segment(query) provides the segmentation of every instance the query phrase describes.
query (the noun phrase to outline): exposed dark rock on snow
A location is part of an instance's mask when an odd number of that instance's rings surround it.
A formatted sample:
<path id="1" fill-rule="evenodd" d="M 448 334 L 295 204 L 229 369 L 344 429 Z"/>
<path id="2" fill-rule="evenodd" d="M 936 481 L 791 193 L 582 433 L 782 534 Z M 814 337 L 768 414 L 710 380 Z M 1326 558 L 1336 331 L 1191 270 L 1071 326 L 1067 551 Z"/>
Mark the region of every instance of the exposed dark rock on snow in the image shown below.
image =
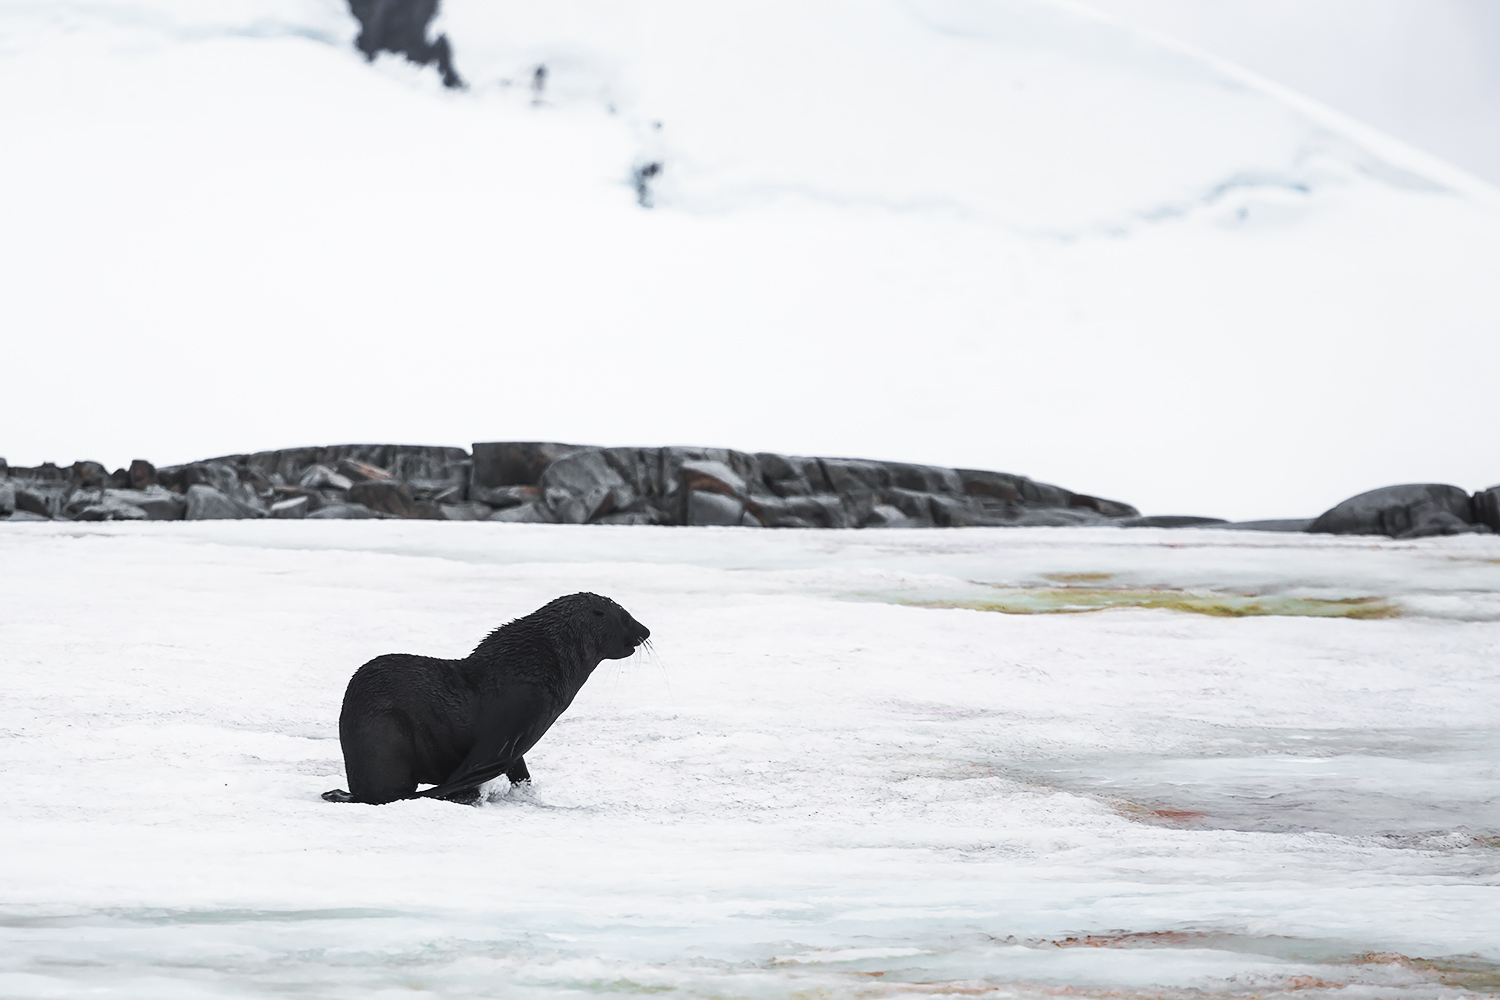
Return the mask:
<path id="1" fill-rule="evenodd" d="M 0 517 L 19 511 L 44 518 L 134 520 L 233 518 L 317 519 L 391 517 L 532 523 L 689 525 L 828 528 L 1110 524 L 1138 514 L 1133 507 L 1010 474 L 854 459 L 801 457 L 710 448 L 604 448 L 553 442 L 492 442 L 475 444 L 472 454 L 458 448 L 387 445 L 340 445 L 225 456 L 161 469 L 140 458 L 112 475 L 95 462 L 7 470 L 0 498 Z"/>
<path id="2" fill-rule="evenodd" d="M 1487 526 L 1495 532 L 1500 532 L 1500 485 L 1492 486 L 1473 495 L 1473 512 L 1475 520 Z"/>
<path id="3" fill-rule="evenodd" d="M 371 61 L 380 52 L 385 51 L 406 56 L 410 61 L 419 65 L 436 64 L 446 87 L 459 88 L 465 85 L 453 66 L 451 46 L 445 34 L 429 41 L 427 36 L 429 24 L 437 11 L 439 0 L 349 0 L 350 11 L 362 27 L 356 41 L 357 48 Z"/>
<path id="4" fill-rule="evenodd" d="M 535 523 L 803 528 L 879 528 L 1088 525 L 1380 534 L 1403 538 L 1500 530 L 1500 485 L 1470 496 L 1458 487 L 1430 484 L 1385 487 L 1344 501 L 1318 518 L 1241 522 L 1194 516 L 1140 516 L 1135 507 L 1007 473 L 856 459 L 803 457 L 712 448 L 608 448 L 552 442 L 491 442 L 474 444 L 472 454 L 459 448 L 394 445 L 348 445 L 300 448 L 221 457 L 159 469 L 141 458 L 110 474 L 97 461 L 16 469 L 0 458 L 0 520 L 158 520 L 234 518 L 321 519 L 390 518 Z"/>
<path id="5" fill-rule="evenodd" d="M 1494 530 L 1475 516 L 1475 503 L 1468 493 L 1456 486 L 1437 484 L 1409 484 L 1382 488 L 1363 493 L 1342 502 L 1318 517 L 1308 530 L 1317 533 L 1350 534 L 1382 534 L 1397 538 L 1407 538 L 1489 531 Z"/>

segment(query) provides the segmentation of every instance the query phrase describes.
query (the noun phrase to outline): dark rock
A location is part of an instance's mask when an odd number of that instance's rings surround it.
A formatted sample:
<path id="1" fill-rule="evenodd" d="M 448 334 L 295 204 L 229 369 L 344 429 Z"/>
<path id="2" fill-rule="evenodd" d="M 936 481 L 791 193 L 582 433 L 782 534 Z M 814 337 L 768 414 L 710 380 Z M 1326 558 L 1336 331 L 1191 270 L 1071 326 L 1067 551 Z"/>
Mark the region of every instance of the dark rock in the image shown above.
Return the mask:
<path id="1" fill-rule="evenodd" d="M 15 483 L 16 488 L 14 504 L 17 511 L 25 511 L 47 518 L 66 518 L 65 507 L 74 489 L 63 480 L 37 480 L 22 480 Z"/>
<path id="2" fill-rule="evenodd" d="M 483 502 L 494 508 L 506 508 L 539 500 L 541 495 L 540 488 L 535 486 L 505 486 L 490 488 L 485 491 L 487 499 Z"/>
<path id="3" fill-rule="evenodd" d="M 392 518 L 394 515 L 372 509 L 361 504 L 353 503 L 330 503 L 306 515 L 307 519 L 363 519 Z"/>
<path id="4" fill-rule="evenodd" d="M 187 487 L 185 519 L 190 520 L 217 519 L 243 519 L 263 516 L 261 511 L 206 484 L 195 483 Z"/>
<path id="5" fill-rule="evenodd" d="M 891 486 L 915 492 L 956 496 L 966 493 L 963 481 L 957 470 L 948 468 L 889 462 L 884 462 L 884 466 L 888 473 Z"/>
<path id="6" fill-rule="evenodd" d="M 739 526 L 742 522 L 746 507 L 741 500 L 716 492 L 708 492 L 700 490 L 690 490 L 687 500 L 687 524 L 697 526 Z"/>
<path id="7" fill-rule="evenodd" d="M 0 479 L 0 516 L 8 516 L 16 510 L 16 488 L 15 484 L 6 480 Z"/>
<path id="8" fill-rule="evenodd" d="M 874 494 L 884 487 L 892 485 L 890 473 L 884 465 L 879 462 L 849 459 L 820 459 L 820 464 L 830 492 L 841 494 L 865 493 Z"/>
<path id="9" fill-rule="evenodd" d="M 1182 515 L 1153 515 L 1120 518 L 1116 523 L 1122 527 L 1159 527 L 1168 528 L 1227 525 L 1227 521 L 1218 518 Z"/>
<path id="10" fill-rule="evenodd" d="M 69 470 L 63 469 L 51 463 L 45 463 L 36 467 L 8 467 L 7 472 L 9 478 L 31 482 L 66 482 L 69 477 Z"/>
<path id="11" fill-rule="evenodd" d="M 69 480 L 76 488 L 93 489 L 109 487 L 109 472 L 101 463 L 90 461 L 81 461 L 74 463 L 69 472 Z"/>
<path id="12" fill-rule="evenodd" d="M 82 521 L 129 520 L 148 520 L 148 513 L 139 507 L 114 497 L 102 497 L 97 501 L 86 505 L 72 513 L 73 520 Z"/>
<path id="13" fill-rule="evenodd" d="M 188 502 L 183 496 L 158 486 L 150 486 L 143 490 L 124 492 L 120 498 L 144 511 L 150 520 L 177 520 L 184 519 Z"/>
<path id="14" fill-rule="evenodd" d="M 899 508 L 885 504 L 877 504 L 860 526 L 866 528 L 898 528 L 930 526 L 930 521 L 925 525 L 908 516 Z"/>
<path id="15" fill-rule="evenodd" d="M 128 470 L 122 468 L 116 470 L 110 474 L 107 484 L 110 488 L 117 489 L 127 489 L 131 488 L 131 482 Z"/>
<path id="16" fill-rule="evenodd" d="M 495 511 L 487 520 L 514 523 L 556 523 L 556 519 L 544 506 L 540 501 L 533 501 Z"/>
<path id="17" fill-rule="evenodd" d="M 9 477 L 9 467 L 7 461 L 2 457 L 0 457 L 0 480 Z"/>
<path id="18" fill-rule="evenodd" d="M 368 482 L 388 483 L 396 481 L 396 477 L 390 472 L 385 469 L 369 463 L 350 458 L 344 458 L 338 462 L 338 472 L 353 484 Z"/>
<path id="19" fill-rule="evenodd" d="M 350 503 L 360 505 L 401 518 L 436 519 L 442 516 L 435 504 L 416 500 L 404 484 L 392 480 L 374 481 L 355 482 L 347 492 L 347 498 Z"/>
<path id="20" fill-rule="evenodd" d="M 494 442 L 474 444 L 468 494 L 469 499 L 492 503 L 490 491 L 513 486 L 538 486 L 543 472 L 552 462 L 576 450 L 580 446 L 546 442 Z"/>
<path id="21" fill-rule="evenodd" d="M 128 470 L 129 482 L 129 487 L 138 490 L 143 490 L 158 484 L 157 471 L 151 463 L 143 459 L 133 459 Z"/>
<path id="22" fill-rule="evenodd" d="M 324 464 L 314 464 L 306 469 L 297 480 L 297 484 L 300 488 L 308 490 L 329 489 L 348 491 L 353 485 L 353 479 Z"/>
<path id="23" fill-rule="evenodd" d="M 1068 502 L 1069 507 L 1078 507 L 1090 509 L 1108 518 L 1136 518 L 1140 516 L 1139 511 L 1132 506 L 1124 503 L 1080 494 L 1070 494 Z"/>
<path id="24" fill-rule="evenodd" d="M 1500 486 L 1493 486 L 1472 495 L 1472 510 L 1475 521 L 1484 524 L 1494 531 L 1500 532 Z"/>
<path id="25" fill-rule="evenodd" d="M 544 504 L 560 523 L 587 523 L 599 516 L 628 509 L 637 499 L 635 492 L 608 460 L 602 449 L 588 448 L 574 451 L 556 460 L 547 467 L 539 483 Z"/>
<path id="26" fill-rule="evenodd" d="M 451 46 L 445 34 L 429 41 L 427 37 L 428 27 L 438 8 L 438 0 L 349 0 L 350 11 L 362 26 L 355 45 L 370 61 L 381 51 L 403 55 L 410 61 L 418 65 L 436 64 L 446 88 L 460 88 L 465 85 L 453 66 Z"/>
<path id="27" fill-rule="evenodd" d="M 992 526 L 1004 523 L 1002 519 L 988 512 L 978 503 L 969 498 L 960 498 L 930 494 L 929 503 L 933 523 L 939 527 L 959 527 Z"/>
<path id="28" fill-rule="evenodd" d="M 956 470 L 966 494 L 989 496 L 999 500 L 1010 502 L 1019 502 L 1023 499 L 1021 483 L 1027 481 L 1022 477 L 1003 473 L 963 469 Z M 1060 491 L 1056 501 L 1057 505 L 1062 506 L 1066 504 L 1066 491 Z"/>
<path id="29" fill-rule="evenodd" d="M 1306 532 L 1316 519 L 1309 518 L 1302 519 L 1277 519 L 1202 525 L 1201 527 L 1212 529 L 1265 531 L 1278 532 Z"/>
<path id="30" fill-rule="evenodd" d="M 744 499 L 748 494 L 748 488 L 745 480 L 725 463 L 711 460 L 689 460 L 681 463 L 684 487 L 690 490 L 717 493 L 728 497 Z"/>
<path id="31" fill-rule="evenodd" d="M 935 494 L 893 485 L 882 490 L 881 497 L 882 503 L 896 508 L 911 522 L 910 526 L 931 526 L 935 524 L 932 505 L 932 500 Z"/>
<path id="32" fill-rule="evenodd" d="M 1308 530 L 1314 533 L 1355 534 L 1382 534 L 1396 538 L 1411 538 L 1489 530 L 1488 526 L 1475 523 L 1472 498 L 1465 491 L 1455 486 L 1436 484 L 1409 484 L 1382 488 L 1361 494 L 1344 501 L 1319 516 Z"/>
<path id="33" fill-rule="evenodd" d="M 472 501 L 456 503 L 443 503 L 439 504 L 442 519 L 447 520 L 479 521 L 488 519 L 493 512 L 492 508 L 488 504 Z"/>
<path id="34" fill-rule="evenodd" d="M 3 519 L 9 522 L 39 521 L 44 522 L 51 519 L 47 517 L 27 510 L 22 510 L 18 509 Z"/>
<path id="35" fill-rule="evenodd" d="M 270 505 L 269 516 L 273 518 L 306 518 L 315 508 L 312 496 L 305 494 L 275 501 Z"/>

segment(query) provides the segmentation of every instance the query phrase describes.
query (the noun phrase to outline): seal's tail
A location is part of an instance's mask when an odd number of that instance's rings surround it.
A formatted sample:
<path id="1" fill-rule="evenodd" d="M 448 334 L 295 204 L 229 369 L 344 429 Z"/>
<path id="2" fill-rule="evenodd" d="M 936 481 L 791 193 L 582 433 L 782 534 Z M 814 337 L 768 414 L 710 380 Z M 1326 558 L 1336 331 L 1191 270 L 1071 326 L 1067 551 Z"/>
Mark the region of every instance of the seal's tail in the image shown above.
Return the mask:
<path id="1" fill-rule="evenodd" d="M 350 802 L 354 801 L 352 795 L 347 791 L 340 789 L 334 789 L 323 793 L 322 798 L 327 801 L 334 802 Z"/>

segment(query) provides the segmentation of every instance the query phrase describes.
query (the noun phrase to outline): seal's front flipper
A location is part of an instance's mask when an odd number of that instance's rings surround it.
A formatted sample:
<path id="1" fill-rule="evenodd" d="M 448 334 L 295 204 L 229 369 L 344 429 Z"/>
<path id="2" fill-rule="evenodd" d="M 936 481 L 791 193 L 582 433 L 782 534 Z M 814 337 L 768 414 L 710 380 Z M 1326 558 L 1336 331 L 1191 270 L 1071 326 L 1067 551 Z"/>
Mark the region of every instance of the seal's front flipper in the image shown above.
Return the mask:
<path id="1" fill-rule="evenodd" d="M 532 780 L 523 758 L 519 757 L 503 772 L 512 784 L 528 783 Z"/>
<path id="2" fill-rule="evenodd" d="M 347 791 L 340 789 L 333 789 L 322 794 L 323 799 L 330 802 L 340 802 L 345 803 L 354 801 L 352 795 Z"/>

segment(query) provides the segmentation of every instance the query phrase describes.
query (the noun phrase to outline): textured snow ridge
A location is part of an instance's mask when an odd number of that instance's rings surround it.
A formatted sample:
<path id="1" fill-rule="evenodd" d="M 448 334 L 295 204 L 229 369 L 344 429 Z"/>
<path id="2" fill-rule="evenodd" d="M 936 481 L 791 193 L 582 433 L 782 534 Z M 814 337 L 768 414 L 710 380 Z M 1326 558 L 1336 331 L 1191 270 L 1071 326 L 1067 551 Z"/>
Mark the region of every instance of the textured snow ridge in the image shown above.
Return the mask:
<path id="1" fill-rule="evenodd" d="M 1 532 L 0 763 L 8 780 L 0 837 L 0 996 L 164 997 L 293 994 L 356 998 L 420 989 L 447 996 L 541 997 L 671 991 L 690 997 L 1052 995 L 1457 997 L 1493 991 L 1500 954 L 1500 811 L 1497 807 L 1500 539 L 1470 536 L 1412 541 L 1155 530 L 972 529 L 959 532 L 795 532 L 382 522 L 16 525 Z M 582 588 L 613 596 L 652 630 L 655 655 L 605 664 L 530 757 L 533 786 L 492 788 L 477 808 L 419 799 L 380 807 L 326 804 L 318 794 L 344 783 L 335 723 L 345 681 L 361 661 L 390 650 L 460 656 L 497 624 Z M 1130 605 L 1073 613 L 1004 613 L 938 605 L 988 591 L 1107 590 L 1114 579 L 1122 590 L 1381 600 L 1395 609 L 1384 617 L 1211 613 Z M 1422 610 L 1437 599 L 1465 602 L 1472 614 Z"/>

